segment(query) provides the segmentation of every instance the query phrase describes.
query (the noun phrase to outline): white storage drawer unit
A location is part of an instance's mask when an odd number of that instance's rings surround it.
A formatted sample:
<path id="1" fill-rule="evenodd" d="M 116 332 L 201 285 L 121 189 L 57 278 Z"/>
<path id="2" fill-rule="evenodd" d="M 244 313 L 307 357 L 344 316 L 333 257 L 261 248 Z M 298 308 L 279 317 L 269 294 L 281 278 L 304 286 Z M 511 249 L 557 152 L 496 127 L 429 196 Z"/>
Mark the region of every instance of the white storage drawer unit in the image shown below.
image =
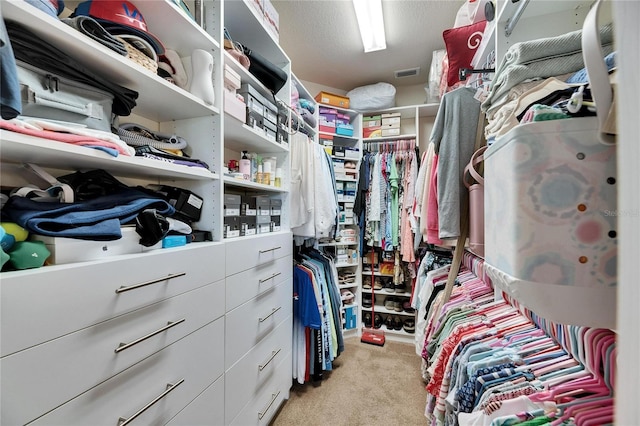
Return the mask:
<path id="1" fill-rule="evenodd" d="M 105 425 L 112 426 L 120 424 L 120 419 L 129 420 L 135 425 L 164 425 L 193 400 L 210 384 L 223 374 L 223 360 L 224 352 L 222 346 L 214 343 L 222 341 L 224 334 L 223 318 L 220 318 L 92 389 L 33 422 L 34 425 L 90 425 L 94 426 Z M 142 412 L 142 409 L 158 398 L 157 402 Z"/>
<path id="2" fill-rule="evenodd" d="M 292 296 L 290 283 L 282 283 L 273 290 L 249 301 L 230 312 L 226 314 L 225 335 L 225 369 L 229 368 L 249 350 L 275 329 L 278 325 L 291 316 L 292 312 Z"/>
<path id="3" fill-rule="evenodd" d="M 264 234 L 248 239 L 226 242 L 226 275 L 229 276 L 256 266 L 268 263 L 285 256 L 291 255 L 293 247 L 292 234 L 288 233 Z"/>
<path id="4" fill-rule="evenodd" d="M 224 413 L 225 403 L 224 394 L 225 376 L 219 378 L 186 407 L 175 416 L 166 426 L 184 426 L 186 425 L 193 426 L 224 425 Z"/>
<path id="5" fill-rule="evenodd" d="M 227 402 L 225 416 L 227 425 L 251 399 L 258 394 L 267 380 L 277 373 L 276 367 L 287 355 L 290 351 L 291 347 L 292 331 L 291 322 L 287 320 L 282 323 L 267 337 L 259 343 L 225 373 L 226 381 L 225 393 Z"/>
<path id="6" fill-rule="evenodd" d="M 220 243 L 199 243 L 180 248 L 152 252 L 134 256 L 113 257 L 113 260 L 78 264 L 54 266 L 32 270 L 2 273 L 1 323 L 0 330 L 2 342 L 0 356 L 4 356 L 132 311 L 167 298 L 224 278 L 224 245 Z"/>
<path id="7" fill-rule="evenodd" d="M 2 419 L 23 424 L 50 410 L 118 373 L 218 318 L 224 314 L 224 280 L 201 287 L 146 307 L 0 359 L 2 405 Z"/>
<path id="8" fill-rule="evenodd" d="M 274 288 L 279 284 L 283 282 L 292 282 L 292 260 L 290 256 L 286 256 L 276 260 L 233 275 L 226 278 L 226 311 L 230 311 L 254 297 Z"/>
<path id="9" fill-rule="evenodd" d="M 290 351 L 277 367 L 275 373 L 262 387 L 262 392 L 252 399 L 230 424 L 239 426 L 256 425 L 268 425 L 279 407 L 284 400 L 288 399 L 292 382 L 290 366 L 292 362 L 292 356 Z"/>

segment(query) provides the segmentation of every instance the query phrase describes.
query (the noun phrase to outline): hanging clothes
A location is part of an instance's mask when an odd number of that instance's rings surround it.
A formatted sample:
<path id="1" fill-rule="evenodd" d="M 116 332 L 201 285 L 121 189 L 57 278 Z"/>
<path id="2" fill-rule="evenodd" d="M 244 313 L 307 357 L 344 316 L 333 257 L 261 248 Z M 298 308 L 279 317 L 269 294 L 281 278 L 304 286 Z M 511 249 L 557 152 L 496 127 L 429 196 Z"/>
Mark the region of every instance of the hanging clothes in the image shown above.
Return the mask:
<path id="1" fill-rule="evenodd" d="M 438 156 L 438 182 L 437 186 L 438 208 L 438 238 L 443 239 L 456 239 L 460 234 L 461 200 L 468 197 L 468 193 L 462 181 L 464 168 L 469 162 L 474 150 L 478 120 L 480 112 L 480 102 L 474 98 L 475 91 L 467 87 L 461 87 L 444 95 L 438 110 L 430 138 L 434 145 L 435 152 Z"/>
<path id="2" fill-rule="evenodd" d="M 302 384 L 310 380 L 315 381 L 322 380 L 322 372 L 332 370 L 332 363 L 344 350 L 341 315 L 342 302 L 337 284 L 337 270 L 332 259 L 315 249 L 305 248 L 294 265 L 293 324 L 293 378 Z"/>
<path id="3" fill-rule="evenodd" d="M 320 145 L 313 142 L 305 135 L 293 134 L 291 153 L 292 163 L 291 171 L 292 175 L 291 182 L 291 226 L 296 245 L 302 245 L 305 239 L 318 239 L 334 236 L 337 228 L 339 210 L 337 200 L 335 182 L 331 159 L 326 152 Z"/>
<path id="4" fill-rule="evenodd" d="M 578 424 L 610 424 L 613 420 L 613 378 L 615 374 L 615 333 L 610 330 L 553 324 L 524 309 L 515 300 L 495 300 L 494 291 L 482 272 L 483 260 L 466 253 L 449 301 L 437 312 L 429 313 L 425 306 L 419 313 L 430 315 L 424 328 L 424 342 L 421 353 L 426 369 L 423 373 L 428 393 L 425 415 L 431 425 L 467 425 L 562 424 L 571 418 Z M 446 281 L 447 271 L 436 270 L 430 276 L 434 284 L 442 280 Z M 427 295 L 421 293 L 421 303 Z"/>

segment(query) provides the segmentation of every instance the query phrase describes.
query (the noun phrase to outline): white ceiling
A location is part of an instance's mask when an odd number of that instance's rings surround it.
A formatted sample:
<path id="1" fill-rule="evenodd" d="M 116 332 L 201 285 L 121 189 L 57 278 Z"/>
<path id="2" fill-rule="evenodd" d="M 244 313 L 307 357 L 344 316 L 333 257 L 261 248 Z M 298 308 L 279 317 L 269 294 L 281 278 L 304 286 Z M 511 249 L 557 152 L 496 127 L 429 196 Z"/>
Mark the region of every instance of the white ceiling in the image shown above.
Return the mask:
<path id="1" fill-rule="evenodd" d="M 364 53 L 351 0 L 271 0 L 279 14 L 280 32 L 280 44 L 292 61 L 292 70 L 299 79 L 347 91 L 359 86 L 380 82 L 387 82 L 399 87 L 427 83 L 433 50 L 445 48 L 441 32 L 453 26 L 456 14 L 464 0 L 382 0 L 387 50 Z M 420 67 L 420 72 L 417 76 L 398 79 L 394 78 L 394 71 L 406 69 Z"/>

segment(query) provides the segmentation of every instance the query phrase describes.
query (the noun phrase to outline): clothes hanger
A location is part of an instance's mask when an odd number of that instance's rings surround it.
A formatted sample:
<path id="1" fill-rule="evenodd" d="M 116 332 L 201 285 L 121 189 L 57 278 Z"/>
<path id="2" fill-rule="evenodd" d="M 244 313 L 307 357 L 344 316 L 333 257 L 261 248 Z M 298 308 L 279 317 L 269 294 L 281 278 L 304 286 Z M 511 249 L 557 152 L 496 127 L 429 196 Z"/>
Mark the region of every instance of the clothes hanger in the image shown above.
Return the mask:
<path id="1" fill-rule="evenodd" d="M 578 417 L 580 413 L 576 416 L 576 424 L 582 426 L 601 426 L 607 424 L 612 423 L 614 419 L 614 406 L 608 406 L 595 410 L 587 416 L 587 418 Z"/>
<path id="2" fill-rule="evenodd" d="M 598 397 L 586 399 L 579 399 L 575 401 L 558 406 L 561 414 L 551 423 L 551 426 L 560 426 L 566 421 L 575 416 L 576 414 L 585 410 L 595 409 L 612 405 L 614 400 L 611 396 L 607 396 L 603 397 Z"/>

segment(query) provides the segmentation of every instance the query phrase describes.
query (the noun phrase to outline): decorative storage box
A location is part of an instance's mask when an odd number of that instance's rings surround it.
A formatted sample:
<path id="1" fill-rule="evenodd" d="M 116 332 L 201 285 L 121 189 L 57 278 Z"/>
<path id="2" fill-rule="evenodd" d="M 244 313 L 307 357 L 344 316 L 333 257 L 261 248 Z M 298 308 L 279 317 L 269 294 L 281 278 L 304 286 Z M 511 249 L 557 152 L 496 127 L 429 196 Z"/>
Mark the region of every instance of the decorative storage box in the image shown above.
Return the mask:
<path id="1" fill-rule="evenodd" d="M 341 124 L 336 126 L 336 134 L 344 136 L 347 136 L 352 137 L 354 133 L 354 129 L 353 125 L 349 124 Z"/>
<path id="2" fill-rule="evenodd" d="M 352 329 L 356 328 L 357 324 L 357 313 L 356 306 L 346 306 L 344 310 L 345 320 L 345 329 Z"/>
<path id="3" fill-rule="evenodd" d="M 545 319 L 579 325 L 608 324 L 615 328 L 617 241 L 617 216 L 626 213 L 616 210 L 616 146 L 601 144 L 597 138 L 597 120 L 594 116 L 520 124 L 494 143 L 485 153 L 485 224 L 500 224 L 489 232 L 485 232 L 485 252 L 488 271 L 495 285 L 521 300 L 527 301 L 527 307 Z"/>

